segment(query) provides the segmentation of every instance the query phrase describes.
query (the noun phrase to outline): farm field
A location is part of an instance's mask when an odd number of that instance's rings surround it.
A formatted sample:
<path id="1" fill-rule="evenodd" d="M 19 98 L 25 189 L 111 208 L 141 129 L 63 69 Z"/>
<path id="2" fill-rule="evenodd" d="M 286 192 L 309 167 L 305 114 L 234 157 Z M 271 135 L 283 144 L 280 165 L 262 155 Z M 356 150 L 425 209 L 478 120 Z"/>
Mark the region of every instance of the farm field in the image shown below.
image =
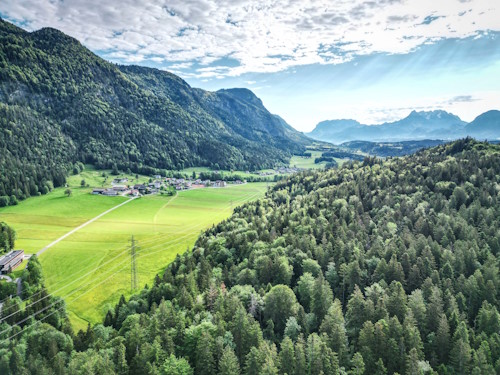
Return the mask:
<path id="1" fill-rule="evenodd" d="M 327 162 L 315 163 L 315 159 L 321 157 L 322 153 L 321 151 L 308 150 L 306 151 L 311 153 L 311 156 L 299 156 L 295 155 L 291 157 L 290 163 L 290 167 L 293 167 L 305 169 L 315 169 L 324 168 Z"/>
<path id="2" fill-rule="evenodd" d="M 101 321 L 108 309 L 117 302 L 121 294 L 131 295 L 131 270 L 130 241 L 132 234 L 137 241 L 137 285 L 139 289 L 153 281 L 155 275 L 163 270 L 176 256 L 192 246 L 201 231 L 228 217 L 235 206 L 262 196 L 266 189 L 267 183 L 250 183 L 219 189 L 211 188 L 183 191 L 174 196 L 148 196 L 136 199 L 118 208 L 74 233 L 49 249 L 39 257 L 43 267 L 45 283 L 49 291 L 65 299 L 68 311 L 75 330 L 86 328 L 88 322 L 95 323 Z M 127 198 L 96 196 L 89 194 L 90 188 L 77 188 L 82 176 L 76 176 L 68 181 L 73 191 L 71 198 L 64 195 L 64 188 L 56 189 L 48 195 L 29 199 L 17 205 L 0 209 L 0 220 L 5 221 L 18 232 L 17 248 L 22 248 L 28 253 L 35 253 L 52 241 L 92 218 L 128 199 Z M 87 179 L 99 182 L 99 178 L 89 174 Z"/>

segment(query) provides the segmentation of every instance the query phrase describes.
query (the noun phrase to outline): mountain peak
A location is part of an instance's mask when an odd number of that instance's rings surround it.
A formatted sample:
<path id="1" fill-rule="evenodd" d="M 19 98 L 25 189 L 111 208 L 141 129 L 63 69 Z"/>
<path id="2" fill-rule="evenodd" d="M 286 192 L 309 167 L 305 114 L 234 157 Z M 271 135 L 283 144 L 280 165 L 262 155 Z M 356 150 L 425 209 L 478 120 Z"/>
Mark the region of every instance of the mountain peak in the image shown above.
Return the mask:
<path id="1" fill-rule="evenodd" d="M 246 88 L 231 88 L 229 89 L 221 89 L 217 91 L 217 95 L 218 94 L 228 95 L 234 98 L 259 106 L 263 106 L 261 99 L 256 96 L 254 92 Z"/>
<path id="2" fill-rule="evenodd" d="M 447 118 L 448 118 L 461 121 L 461 119 L 457 116 L 453 114 L 443 110 L 423 111 L 418 111 L 414 110 L 406 117 L 413 119 L 418 118 L 428 120 L 441 120 Z"/>

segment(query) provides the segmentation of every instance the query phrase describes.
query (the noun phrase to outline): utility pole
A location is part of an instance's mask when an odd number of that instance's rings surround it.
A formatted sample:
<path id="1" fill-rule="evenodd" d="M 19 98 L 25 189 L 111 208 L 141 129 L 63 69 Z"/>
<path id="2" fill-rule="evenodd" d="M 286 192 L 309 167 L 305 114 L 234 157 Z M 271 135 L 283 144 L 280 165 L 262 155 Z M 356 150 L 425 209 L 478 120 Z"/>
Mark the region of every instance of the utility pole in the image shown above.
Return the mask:
<path id="1" fill-rule="evenodd" d="M 131 288 L 134 292 L 137 288 L 137 277 L 136 256 L 136 242 L 133 235 L 132 234 L 131 241 Z"/>

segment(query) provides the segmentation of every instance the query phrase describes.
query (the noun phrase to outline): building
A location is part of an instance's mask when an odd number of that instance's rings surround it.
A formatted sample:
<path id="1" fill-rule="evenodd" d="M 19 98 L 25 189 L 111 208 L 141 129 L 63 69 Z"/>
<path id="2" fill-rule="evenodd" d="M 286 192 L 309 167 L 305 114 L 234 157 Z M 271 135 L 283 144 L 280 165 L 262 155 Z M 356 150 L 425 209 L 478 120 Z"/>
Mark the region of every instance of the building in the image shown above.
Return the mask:
<path id="1" fill-rule="evenodd" d="M 15 251 L 11 251 L 7 254 L 1 257 L 0 258 L 0 273 L 5 274 L 10 273 L 22 263 L 24 256 L 24 250 L 13 250 Z"/>
<path id="2" fill-rule="evenodd" d="M 227 184 L 226 181 L 219 180 L 215 181 L 212 185 L 214 187 L 223 188 L 221 187 L 226 187 Z"/>
<path id="3" fill-rule="evenodd" d="M 106 189 L 100 188 L 96 188 L 92 190 L 92 194 L 94 195 L 98 195 L 102 194 L 105 190 Z"/>
<path id="4" fill-rule="evenodd" d="M 141 194 L 145 193 L 147 191 L 147 187 L 145 185 L 141 184 L 135 184 L 133 188 L 134 190 L 138 190 Z"/>
<path id="5" fill-rule="evenodd" d="M 118 192 L 113 189 L 106 189 L 102 194 L 102 195 L 109 196 L 117 196 L 118 194 Z"/>
<path id="6" fill-rule="evenodd" d="M 117 185 L 112 187 L 113 190 L 119 192 L 123 192 L 128 190 L 128 187 L 124 185 Z"/>
<path id="7" fill-rule="evenodd" d="M 128 195 L 136 197 L 139 196 L 139 192 L 138 190 L 134 190 L 134 189 L 130 191 Z"/>

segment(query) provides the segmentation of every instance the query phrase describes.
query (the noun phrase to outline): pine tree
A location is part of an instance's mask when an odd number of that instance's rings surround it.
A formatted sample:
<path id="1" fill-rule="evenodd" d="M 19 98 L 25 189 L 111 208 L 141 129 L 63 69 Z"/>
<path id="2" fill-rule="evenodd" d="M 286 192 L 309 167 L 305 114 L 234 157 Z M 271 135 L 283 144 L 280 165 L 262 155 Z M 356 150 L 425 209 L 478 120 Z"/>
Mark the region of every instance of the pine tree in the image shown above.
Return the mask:
<path id="1" fill-rule="evenodd" d="M 362 355 L 358 352 L 356 352 L 353 357 L 351 363 L 351 368 L 349 371 L 349 375 L 363 375 L 365 371 L 365 364 Z"/>
<path id="2" fill-rule="evenodd" d="M 296 362 L 294 347 L 292 340 L 288 337 L 285 337 L 281 344 L 281 350 L 279 354 L 280 364 L 280 374 L 284 374 L 293 375 L 295 372 L 295 360 Z"/>
<path id="3" fill-rule="evenodd" d="M 219 364 L 219 369 L 218 373 L 221 375 L 240 375 L 240 369 L 239 365 L 238 360 L 233 350 L 230 346 L 226 346 L 224 350 L 221 358 Z"/>
<path id="4" fill-rule="evenodd" d="M 209 332 L 204 331 L 201 335 L 196 346 L 196 360 L 195 365 L 196 373 L 202 375 L 210 375 L 215 373 L 215 366 L 213 346 L 213 339 Z"/>

